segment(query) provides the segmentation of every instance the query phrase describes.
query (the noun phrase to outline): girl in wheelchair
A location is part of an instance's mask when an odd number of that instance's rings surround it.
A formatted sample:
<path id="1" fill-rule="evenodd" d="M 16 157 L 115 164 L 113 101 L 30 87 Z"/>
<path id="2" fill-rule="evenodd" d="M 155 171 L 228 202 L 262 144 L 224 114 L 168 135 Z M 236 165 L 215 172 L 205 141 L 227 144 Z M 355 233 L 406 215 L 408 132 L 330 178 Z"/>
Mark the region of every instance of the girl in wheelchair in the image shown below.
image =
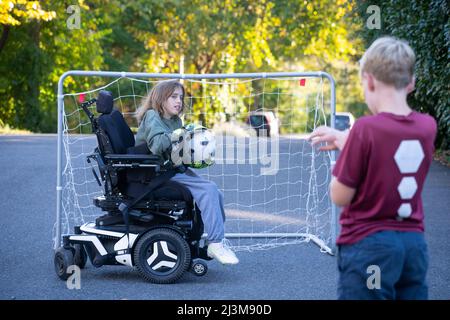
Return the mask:
<path id="1" fill-rule="evenodd" d="M 146 143 L 151 153 L 159 156 L 170 161 L 173 134 L 179 135 L 182 128 L 182 121 L 180 117 L 184 109 L 184 101 L 185 89 L 178 80 L 160 81 L 156 86 L 154 86 L 143 102 L 136 115 L 139 124 L 139 128 L 136 137 L 136 145 Z M 178 173 L 170 179 L 186 186 L 200 210 L 207 238 L 208 247 L 207 252 L 208 256 L 217 260 L 223 264 L 237 264 L 239 261 L 234 252 L 230 249 L 224 236 L 224 228 L 225 216 L 223 196 L 216 184 L 201 177 L 189 168 L 183 173 Z"/>

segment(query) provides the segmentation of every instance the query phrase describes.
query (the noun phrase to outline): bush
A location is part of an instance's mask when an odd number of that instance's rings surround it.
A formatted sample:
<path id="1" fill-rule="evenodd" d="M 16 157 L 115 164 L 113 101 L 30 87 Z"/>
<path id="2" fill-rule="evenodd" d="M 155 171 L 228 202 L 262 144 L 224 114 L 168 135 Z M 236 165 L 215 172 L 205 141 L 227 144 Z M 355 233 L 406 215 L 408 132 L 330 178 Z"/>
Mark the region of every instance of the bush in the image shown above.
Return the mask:
<path id="1" fill-rule="evenodd" d="M 450 42 L 449 4 L 447 0 L 390 0 L 386 1 L 372 0 L 370 1 L 355 1 L 356 8 L 355 17 L 357 21 L 363 27 L 358 31 L 364 40 L 367 47 L 377 38 L 384 35 L 389 35 L 407 40 L 416 53 L 416 90 L 408 97 L 408 101 L 415 110 L 430 114 L 438 121 L 438 135 L 435 147 L 446 150 L 450 149 L 450 94 L 448 88 L 450 81 L 450 64 L 449 60 Z M 381 29 L 367 29 L 366 21 L 370 14 L 366 13 L 368 5 L 378 5 L 381 13 Z"/>

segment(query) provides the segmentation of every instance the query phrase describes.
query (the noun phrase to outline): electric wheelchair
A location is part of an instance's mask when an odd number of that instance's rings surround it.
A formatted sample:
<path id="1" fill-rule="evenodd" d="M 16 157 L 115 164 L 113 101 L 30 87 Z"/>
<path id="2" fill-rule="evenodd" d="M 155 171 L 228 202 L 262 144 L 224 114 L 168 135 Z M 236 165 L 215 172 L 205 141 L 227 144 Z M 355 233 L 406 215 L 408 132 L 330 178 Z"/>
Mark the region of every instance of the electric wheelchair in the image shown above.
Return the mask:
<path id="1" fill-rule="evenodd" d="M 207 271 L 207 248 L 202 240 L 203 228 L 200 212 L 187 188 L 169 179 L 177 173 L 185 170 L 184 166 L 174 167 L 170 160 L 165 160 L 150 154 L 146 145 L 135 146 L 135 140 L 132 132 L 119 111 L 113 108 L 113 95 L 107 91 L 101 91 L 97 97 L 82 104 L 82 108 L 89 118 L 98 143 L 93 153 L 87 156 L 87 161 L 95 166 L 92 170 L 98 184 L 103 187 L 104 195 L 93 199 L 94 205 L 105 212 L 93 222 L 75 227 L 74 234 L 63 235 L 63 245 L 55 251 L 54 262 L 57 275 L 65 281 L 71 275 L 67 268 L 73 264 L 83 269 L 88 259 L 96 268 L 105 265 L 127 265 L 136 268 L 143 277 L 150 282 L 163 284 L 177 282 L 188 270 L 202 277 Z M 100 115 L 96 118 L 88 107 L 95 103 L 97 111 Z"/>

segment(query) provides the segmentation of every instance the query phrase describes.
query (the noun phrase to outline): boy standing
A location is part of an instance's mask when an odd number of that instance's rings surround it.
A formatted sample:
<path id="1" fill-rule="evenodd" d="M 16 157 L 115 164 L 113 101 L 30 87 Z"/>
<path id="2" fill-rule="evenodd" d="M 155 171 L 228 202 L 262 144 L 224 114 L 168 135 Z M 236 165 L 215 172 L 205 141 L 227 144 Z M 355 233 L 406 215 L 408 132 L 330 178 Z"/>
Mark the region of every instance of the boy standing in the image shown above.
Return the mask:
<path id="1" fill-rule="evenodd" d="M 324 149 L 343 148 L 333 171 L 333 176 L 330 186 L 331 199 L 336 204 L 344 207 L 340 217 L 341 231 L 337 241 L 339 247 L 338 258 L 339 279 L 338 284 L 338 299 L 428 299 L 428 290 L 425 278 L 428 266 L 427 246 L 424 239 L 423 210 L 421 196 L 425 178 L 432 160 L 436 130 L 436 121 L 431 117 L 411 110 L 406 101 L 407 94 L 414 88 L 414 74 L 415 54 L 406 42 L 390 37 L 384 37 L 375 41 L 362 57 L 360 70 L 365 100 L 373 116 L 362 117 L 355 123 L 348 136 L 324 127 L 318 128 L 311 136 L 314 144 L 324 141 L 330 143 Z"/>

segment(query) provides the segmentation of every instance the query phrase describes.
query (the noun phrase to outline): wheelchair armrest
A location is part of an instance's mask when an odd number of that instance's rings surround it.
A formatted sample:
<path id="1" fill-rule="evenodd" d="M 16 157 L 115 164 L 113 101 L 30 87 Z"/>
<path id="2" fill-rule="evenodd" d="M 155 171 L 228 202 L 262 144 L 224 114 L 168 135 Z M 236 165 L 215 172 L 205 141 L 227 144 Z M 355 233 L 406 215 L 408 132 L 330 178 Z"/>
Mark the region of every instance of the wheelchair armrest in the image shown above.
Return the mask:
<path id="1" fill-rule="evenodd" d="M 144 154 L 109 154 L 104 157 L 107 163 L 113 167 L 126 168 L 154 168 L 158 172 L 163 164 L 161 159 L 159 156 Z"/>
<path id="2" fill-rule="evenodd" d="M 161 158 L 159 156 L 146 154 L 107 154 L 106 156 L 105 154 L 105 159 L 113 162 L 117 162 L 121 161 L 126 162 L 151 162 L 157 164 L 162 164 Z"/>

